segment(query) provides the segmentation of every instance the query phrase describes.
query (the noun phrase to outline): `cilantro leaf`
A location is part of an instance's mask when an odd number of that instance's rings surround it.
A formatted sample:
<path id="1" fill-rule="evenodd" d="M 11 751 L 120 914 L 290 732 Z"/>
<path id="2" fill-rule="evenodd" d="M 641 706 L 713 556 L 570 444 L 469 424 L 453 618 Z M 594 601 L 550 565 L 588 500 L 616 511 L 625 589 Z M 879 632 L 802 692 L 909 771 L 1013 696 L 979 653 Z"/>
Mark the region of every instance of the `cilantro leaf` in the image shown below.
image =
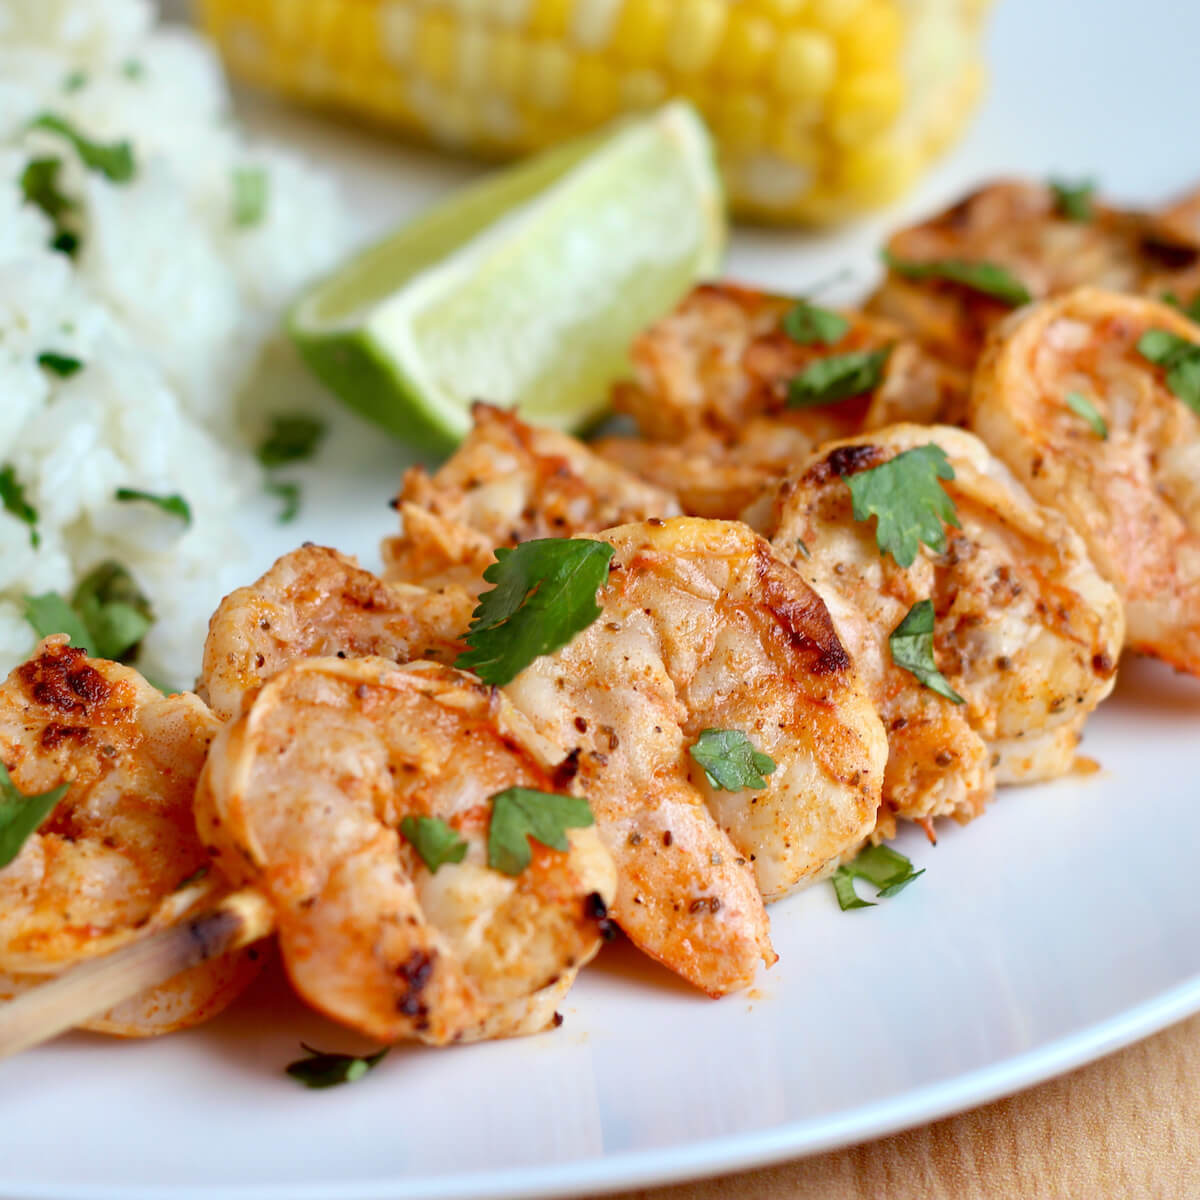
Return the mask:
<path id="1" fill-rule="evenodd" d="M 250 228 L 262 222 L 267 210 L 268 188 L 268 176 L 264 167 L 240 166 L 233 169 L 232 176 L 233 194 L 232 217 L 234 225 L 239 228 Z"/>
<path id="2" fill-rule="evenodd" d="M 900 259 L 885 250 L 882 256 L 887 266 L 901 276 L 917 281 L 928 279 L 950 282 L 1014 307 L 1029 303 L 1032 297 L 1024 284 L 1005 267 L 986 261 L 973 261 L 953 258 L 937 259 L 919 262 Z"/>
<path id="3" fill-rule="evenodd" d="M 292 481 L 278 481 L 268 480 L 265 485 L 266 491 L 280 498 L 283 503 L 276 522 L 283 525 L 295 519 L 299 512 L 301 501 L 301 487 L 299 483 Z"/>
<path id="4" fill-rule="evenodd" d="M 36 528 L 38 513 L 26 498 L 23 486 L 16 476 L 15 469 L 11 464 L 6 464 L 0 471 L 0 499 L 6 511 L 29 527 L 31 546 L 36 550 L 40 545 L 40 536 Z"/>
<path id="5" fill-rule="evenodd" d="M 565 829 L 591 826 L 595 821 L 588 802 L 581 797 L 567 796 L 520 787 L 511 787 L 491 797 L 493 805 L 488 836 L 488 866 L 510 876 L 519 875 L 530 863 L 532 854 L 528 839 L 532 838 L 553 849 L 566 851 L 569 847 Z"/>
<path id="6" fill-rule="evenodd" d="M 921 542 L 939 554 L 946 548 L 943 522 L 960 527 L 953 501 L 938 481 L 955 479 L 954 470 L 942 448 L 931 443 L 902 452 L 879 466 L 842 477 L 850 489 L 855 520 L 866 521 L 874 514 L 877 518 L 876 538 L 881 554 L 891 553 L 898 565 L 907 569 L 914 562 Z"/>
<path id="7" fill-rule="evenodd" d="M 878 385 L 891 350 L 890 346 L 873 351 L 861 350 L 815 360 L 788 381 L 787 398 L 790 407 L 813 407 L 831 403 L 870 391 Z"/>
<path id="8" fill-rule="evenodd" d="M 122 660 L 131 655 L 153 623 L 153 614 L 148 600 L 140 591 L 127 569 L 115 561 L 108 560 L 99 564 L 79 582 L 72 597 L 71 607 L 77 614 L 88 632 L 96 656 L 112 660 Z"/>
<path id="9" fill-rule="evenodd" d="M 914 604 L 905 617 L 889 636 L 889 644 L 894 663 L 913 674 L 924 686 L 957 704 L 965 703 L 964 699 L 954 691 L 936 666 L 933 651 L 934 611 L 931 599 L 925 599 Z"/>
<path id="10" fill-rule="evenodd" d="M 857 878 L 863 879 L 880 889 L 877 893 L 877 899 L 895 895 L 924 873 L 924 869 L 914 871 L 912 862 L 907 857 L 884 845 L 867 846 L 851 863 L 838 867 L 831 879 L 840 908 L 844 911 L 855 908 L 874 906 L 874 902 L 861 899 L 855 891 L 853 881 Z"/>
<path id="11" fill-rule="evenodd" d="M 1065 397 L 1065 401 L 1068 407 L 1079 416 L 1085 420 L 1090 427 L 1102 440 L 1106 440 L 1108 436 L 1108 427 L 1106 421 L 1089 398 L 1078 391 L 1068 391 Z"/>
<path id="12" fill-rule="evenodd" d="M 412 845 L 427 868 L 434 874 L 443 863 L 460 863 L 467 853 L 468 843 L 451 826 L 441 819 L 423 816 L 405 816 L 400 824 L 400 833 Z"/>
<path id="13" fill-rule="evenodd" d="M 1146 331 L 1138 340 L 1137 349 L 1146 360 L 1166 368 L 1166 382 L 1169 389 L 1191 409 L 1200 415 L 1200 346 L 1166 330 L 1154 328 Z"/>
<path id="14" fill-rule="evenodd" d="M 710 786 L 723 790 L 764 789 L 767 785 L 765 777 L 776 771 L 776 763 L 770 756 L 757 750 L 745 733 L 738 730 L 723 730 L 710 728 L 702 731 L 694 744 L 689 747 L 689 753 L 695 762 L 703 768 Z"/>
<path id="15" fill-rule="evenodd" d="M 107 144 L 92 140 L 79 132 L 65 119 L 57 114 L 46 112 L 41 114 L 32 121 L 30 128 L 45 130 L 62 137 L 71 143 L 85 166 L 101 173 L 114 183 L 124 183 L 132 179 L 135 173 L 135 164 L 131 144 L 125 140 Z"/>
<path id="16" fill-rule="evenodd" d="M 37 356 L 38 365 L 62 378 L 69 378 L 83 368 L 84 364 L 80 359 L 53 351 L 44 351 Z"/>
<path id="17" fill-rule="evenodd" d="M 456 661 L 457 668 L 474 671 L 485 684 L 505 685 L 537 658 L 564 646 L 602 613 L 595 594 L 607 581 L 609 563 L 615 551 L 608 543 L 587 539 L 548 539 L 529 540 L 513 548 L 497 548 L 496 561 L 484 571 L 484 580 L 497 586 L 481 595 L 465 640 L 470 649 Z"/>
<path id="18" fill-rule="evenodd" d="M 1173 291 L 1166 291 L 1161 296 L 1161 300 L 1175 308 L 1194 322 L 1200 323 L 1200 293 L 1193 297 L 1190 303 L 1184 304 Z"/>
<path id="19" fill-rule="evenodd" d="M 363 1077 L 386 1057 L 392 1047 L 385 1047 L 372 1055 L 360 1056 L 320 1051 L 306 1044 L 300 1043 L 307 1057 L 294 1061 L 286 1067 L 286 1073 L 310 1089 L 321 1089 L 355 1081 Z"/>
<path id="20" fill-rule="evenodd" d="M 127 79 L 131 81 L 141 81 L 145 76 L 145 68 L 143 63 L 137 59 L 130 58 L 125 60 L 121 65 L 121 74 Z"/>
<path id="21" fill-rule="evenodd" d="M 185 526 L 190 526 L 192 519 L 190 506 L 182 496 L 176 493 L 164 495 L 141 490 L 122 487 L 115 490 L 115 499 L 120 502 L 149 502 L 167 514 L 181 519 Z"/>
<path id="22" fill-rule="evenodd" d="M 71 257 L 75 255 L 78 249 L 79 243 L 78 235 L 68 230 L 62 230 L 56 234 L 51 243 L 52 248 Z"/>
<path id="23" fill-rule="evenodd" d="M 80 90 L 86 86 L 88 82 L 88 77 L 86 73 L 81 70 L 72 70 L 64 79 L 62 85 L 62 90 L 68 93 L 72 93 Z"/>
<path id="24" fill-rule="evenodd" d="M 1095 185 L 1093 181 L 1085 181 L 1074 185 L 1052 179 L 1050 185 L 1055 201 L 1056 211 L 1066 219 L 1078 222 L 1089 222 L 1094 215 L 1092 201 Z"/>
<path id="25" fill-rule="evenodd" d="M 73 255 L 78 243 L 77 236 L 65 229 L 61 218 L 76 207 L 74 202 L 59 189 L 58 176 L 62 163 L 58 157 L 43 157 L 30 160 L 22 173 L 19 183 L 24 200 L 40 209 L 56 227 L 50 246 Z"/>
<path id="26" fill-rule="evenodd" d="M 68 790 L 70 783 L 64 783 L 44 793 L 27 795 L 20 792 L 12 781 L 6 766 L 0 762 L 0 868 L 7 866 L 16 857 L 26 840 L 41 825 Z"/>
<path id="27" fill-rule="evenodd" d="M 792 340 L 802 345 L 815 344 L 831 345 L 840 340 L 849 328 L 849 322 L 838 313 L 812 304 L 801 298 L 782 318 L 782 329 Z"/>
<path id="28" fill-rule="evenodd" d="M 94 653 L 91 636 L 76 612 L 59 593 L 50 592 L 38 595 L 25 595 L 23 602 L 23 615 L 39 639 L 58 633 L 67 633 L 72 645 L 83 650 L 91 657 Z"/>
<path id="29" fill-rule="evenodd" d="M 259 445 L 257 451 L 258 460 L 264 467 L 271 468 L 311 458 L 326 433 L 326 424 L 319 419 L 305 414 L 292 414 L 280 413 L 272 415 L 268 432 Z"/>

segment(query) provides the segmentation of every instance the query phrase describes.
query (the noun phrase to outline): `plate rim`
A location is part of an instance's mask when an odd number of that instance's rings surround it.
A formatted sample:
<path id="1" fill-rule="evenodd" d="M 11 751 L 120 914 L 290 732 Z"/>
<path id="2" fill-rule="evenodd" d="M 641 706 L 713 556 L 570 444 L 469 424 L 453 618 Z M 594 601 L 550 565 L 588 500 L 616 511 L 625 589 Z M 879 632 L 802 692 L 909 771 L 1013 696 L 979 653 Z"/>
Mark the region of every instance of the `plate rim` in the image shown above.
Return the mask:
<path id="1" fill-rule="evenodd" d="M 601 1195 L 632 1188 L 665 1186 L 773 1165 L 876 1140 L 1002 1099 L 1101 1059 L 1200 1012 L 1200 973 L 1103 1019 L 1016 1055 L 883 1100 L 847 1109 L 832 1117 L 789 1122 L 750 1133 L 733 1134 L 670 1147 L 583 1158 L 561 1163 L 434 1177 L 385 1177 L 342 1183 L 333 1180 L 309 1184 L 104 1185 L 75 1188 L 0 1179 L 4 1194 L 25 1200 L 255 1200 L 540 1200 L 575 1195 Z"/>

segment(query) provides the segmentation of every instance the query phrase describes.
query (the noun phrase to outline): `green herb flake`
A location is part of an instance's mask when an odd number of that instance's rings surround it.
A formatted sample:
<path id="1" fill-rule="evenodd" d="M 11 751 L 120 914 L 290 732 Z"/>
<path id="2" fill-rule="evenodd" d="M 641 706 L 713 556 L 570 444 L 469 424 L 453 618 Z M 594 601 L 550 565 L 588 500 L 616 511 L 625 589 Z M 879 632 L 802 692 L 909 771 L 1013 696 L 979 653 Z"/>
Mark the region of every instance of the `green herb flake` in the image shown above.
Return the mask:
<path id="1" fill-rule="evenodd" d="M 119 502 L 145 502 L 155 506 L 168 515 L 180 519 L 185 526 L 190 526 L 192 519 L 190 504 L 179 494 L 175 493 L 164 495 L 136 489 L 122 487 L 117 489 L 113 498 Z"/>
<path id="2" fill-rule="evenodd" d="M 0 762 L 0 868 L 5 867 L 15 859 L 28 837 L 36 831 L 67 792 L 70 784 L 64 783 L 44 793 L 27 795 L 19 791 L 13 782 L 5 765 Z"/>
<path id="3" fill-rule="evenodd" d="M 842 476 L 851 492 L 854 519 L 865 522 L 873 515 L 877 517 L 876 538 L 881 554 L 891 554 L 899 566 L 907 568 L 913 565 L 921 543 L 939 554 L 946 548 L 944 523 L 960 527 L 953 501 L 938 481 L 955 479 L 954 470 L 942 448 L 932 443 L 903 452 L 877 467 Z"/>
<path id="4" fill-rule="evenodd" d="M 891 346 L 872 351 L 865 350 L 817 359 L 809 364 L 788 381 L 787 398 L 790 407 L 814 407 L 829 404 L 871 391 L 879 384 L 891 350 Z"/>
<path id="5" fill-rule="evenodd" d="M 113 183 L 124 183 L 132 179 L 135 173 L 135 164 L 131 144 L 125 140 L 107 144 L 90 139 L 79 132 L 65 118 L 53 113 L 41 113 L 31 124 L 31 128 L 44 130 L 58 135 L 70 142 L 87 168 L 100 172 Z"/>
<path id="6" fill-rule="evenodd" d="M 924 869 L 914 871 L 911 860 L 886 845 L 873 845 L 866 848 L 849 864 L 839 866 L 832 877 L 833 887 L 841 910 L 874 906 L 874 902 L 861 899 L 855 891 L 854 880 L 860 878 L 878 888 L 877 898 L 888 898 L 897 894 L 924 873 Z"/>
<path id="7" fill-rule="evenodd" d="M 173 890 L 177 893 L 207 877 L 210 872 L 210 866 L 206 864 L 201 866 L 183 879 L 177 884 Z"/>
<path id="8" fill-rule="evenodd" d="M 889 269 L 906 278 L 916 281 L 929 279 L 950 282 L 1014 307 L 1029 303 L 1032 297 L 1024 284 L 1007 269 L 997 264 L 985 261 L 973 261 L 950 258 L 917 262 L 900 259 L 884 250 L 883 258 Z"/>
<path id="9" fill-rule="evenodd" d="M 45 369 L 62 378 L 69 378 L 82 369 L 84 364 L 80 359 L 54 351 L 44 351 L 37 356 L 38 365 Z"/>
<path id="10" fill-rule="evenodd" d="M 1137 344 L 1138 352 L 1150 362 L 1165 368 L 1167 387 L 1193 411 L 1200 414 L 1200 346 L 1164 329 L 1151 329 L 1143 333 Z"/>
<path id="11" fill-rule="evenodd" d="M 1083 419 L 1102 440 L 1106 440 L 1108 436 L 1108 427 L 1106 421 L 1089 398 L 1079 391 L 1068 391 L 1065 396 L 1065 402 L 1072 411 Z"/>
<path id="12" fill-rule="evenodd" d="M 299 513 L 301 504 L 301 487 L 299 483 L 292 481 L 280 481 L 268 480 L 265 485 L 266 492 L 277 497 L 283 502 L 276 519 L 278 524 L 287 524 L 294 520 Z"/>
<path id="13" fill-rule="evenodd" d="M 123 77 L 128 80 L 136 82 L 143 80 L 146 74 L 144 65 L 140 60 L 134 59 L 127 59 L 121 65 L 120 70 Z"/>
<path id="14" fill-rule="evenodd" d="M 936 666 L 933 650 L 934 611 L 931 599 L 925 599 L 914 604 L 902 621 L 888 637 L 893 663 L 913 674 L 921 684 L 956 704 L 965 703 L 964 699 L 954 691 Z"/>
<path id="15" fill-rule="evenodd" d="M 88 84 L 88 77 L 86 73 L 81 70 L 72 70 L 64 79 L 62 85 L 62 90 L 67 93 L 73 93 L 83 89 Z"/>
<path id="16" fill-rule="evenodd" d="M 30 544 L 36 550 L 40 545 L 41 539 L 36 527 L 38 513 L 35 507 L 28 502 L 22 483 L 17 479 L 14 466 L 7 464 L 0 471 L 0 500 L 8 513 L 29 527 Z"/>
<path id="17" fill-rule="evenodd" d="M 435 873 L 442 864 L 461 862 L 467 853 L 468 843 L 449 824 L 438 818 L 422 816 L 405 816 L 400 824 L 400 833 L 413 847 L 430 872 Z"/>
<path id="18" fill-rule="evenodd" d="M 304 414 L 291 414 L 282 413 L 271 416 L 268 432 L 258 446 L 257 455 L 259 461 L 265 468 L 273 468 L 308 459 L 313 456 L 327 431 L 325 423 L 318 418 Z"/>
<path id="19" fill-rule="evenodd" d="M 770 756 L 756 749 L 746 734 L 738 730 L 725 730 L 709 728 L 702 731 L 688 751 L 696 763 L 701 766 L 711 787 L 723 790 L 764 789 L 767 785 L 766 777 L 776 771 L 776 763 Z"/>
<path id="20" fill-rule="evenodd" d="M 52 248 L 71 257 L 77 253 L 79 242 L 79 236 L 70 231 L 63 230 L 56 234 L 51 243 Z"/>
<path id="21" fill-rule="evenodd" d="M 1200 323 L 1200 292 L 1187 305 L 1172 291 L 1168 291 L 1161 294 L 1162 301 L 1178 310 L 1194 322 Z"/>
<path id="22" fill-rule="evenodd" d="M 67 601 L 59 593 L 49 592 L 34 596 L 26 595 L 23 600 L 23 615 L 39 639 L 59 633 L 67 634 L 72 645 L 82 650 L 91 657 L 94 653 L 91 636 L 79 616 Z"/>
<path id="23" fill-rule="evenodd" d="M 588 801 L 580 797 L 567 796 L 520 787 L 510 787 L 492 797 L 492 809 L 488 837 L 488 866 L 508 876 L 518 876 L 529 864 L 532 857 L 529 837 L 548 847 L 561 851 L 569 849 L 565 829 L 587 827 L 595 823 Z"/>
<path id="24" fill-rule="evenodd" d="M 595 594 L 605 585 L 614 548 L 605 542 L 588 539 L 532 539 L 513 548 L 497 548 L 496 561 L 484 571 L 484 580 L 497 586 L 481 595 L 465 640 L 469 648 L 454 664 L 460 669 L 474 671 L 483 682 L 500 686 L 508 683 L 535 659 L 563 647 L 602 613 Z"/>
<path id="25" fill-rule="evenodd" d="M 95 654 L 100 658 L 122 661 L 131 656 L 153 623 L 153 613 L 148 600 L 138 588 L 128 570 L 114 560 L 106 560 L 89 572 L 78 584 L 72 597 L 71 605 L 90 634 Z"/>
<path id="26" fill-rule="evenodd" d="M 782 329 L 795 342 L 802 345 L 818 344 L 831 345 L 839 341 L 849 329 L 849 322 L 838 313 L 812 304 L 801 298 L 782 318 Z"/>
<path id="27" fill-rule="evenodd" d="M 1054 196 L 1056 211 L 1066 219 L 1077 222 L 1090 222 L 1094 215 L 1092 200 L 1095 189 L 1094 181 L 1086 181 L 1074 185 L 1055 180 L 1049 185 Z"/>
<path id="28" fill-rule="evenodd" d="M 55 220 L 74 207 L 74 202 L 59 189 L 58 177 L 62 164 L 58 157 L 41 157 L 33 159 L 25 166 L 19 181 L 22 196 L 25 201 L 37 207 L 51 220 Z"/>
<path id="29" fill-rule="evenodd" d="M 307 1057 L 294 1061 L 286 1067 L 286 1073 L 306 1087 L 313 1089 L 322 1089 L 358 1080 L 378 1065 L 390 1051 L 390 1047 L 386 1047 L 371 1055 L 361 1056 L 320 1051 L 306 1044 L 300 1043 Z"/>
<path id="30" fill-rule="evenodd" d="M 233 196 L 232 217 L 234 225 L 239 228 L 249 228 L 260 224 L 266 215 L 268 200 L 268 174 L 264 168 L 242 166 L 234 168 L 232 175 Z"/>

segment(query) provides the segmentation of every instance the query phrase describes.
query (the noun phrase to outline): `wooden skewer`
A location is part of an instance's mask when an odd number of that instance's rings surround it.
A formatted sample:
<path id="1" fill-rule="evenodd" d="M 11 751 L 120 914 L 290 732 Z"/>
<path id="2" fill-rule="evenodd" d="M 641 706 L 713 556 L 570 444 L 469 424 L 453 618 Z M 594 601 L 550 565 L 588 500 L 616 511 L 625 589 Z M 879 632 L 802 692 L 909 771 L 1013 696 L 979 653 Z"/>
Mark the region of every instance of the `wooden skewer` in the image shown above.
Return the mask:
<path id="1" fill-rule="evenodd" d="M 244 889 L 226 896 L 216 907 L 173 926 L 151 933 L 101 958 L 80 964 L 46 983 L 25 992 L 0 1007 L 0 1058 L 14 1055 L 50 1039 L 189 968 L 242 947 L 271 934 L 274 924 L 274 912 L 263 895 L 252 889 Z"/>

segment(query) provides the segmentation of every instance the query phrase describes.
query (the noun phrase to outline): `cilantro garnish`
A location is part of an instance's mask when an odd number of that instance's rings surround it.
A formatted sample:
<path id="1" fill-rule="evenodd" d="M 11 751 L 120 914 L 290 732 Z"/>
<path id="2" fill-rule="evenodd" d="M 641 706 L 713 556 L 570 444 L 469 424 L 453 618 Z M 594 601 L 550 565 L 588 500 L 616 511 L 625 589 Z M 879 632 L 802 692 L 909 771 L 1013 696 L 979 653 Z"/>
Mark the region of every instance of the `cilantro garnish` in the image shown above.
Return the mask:
<path id="1" fill-rule="evenodd" d="M 1019 306 L 1030 302 L 1031 296 L 1024 284 L 1005 267 L 986 261 L 974 261 L 951 258 L 917 262 L 900 259 L 885 250 L 883 256 L 886 265 L 899 275 L 916 281 L 930 279 L 950 282 L 995 299 L 1010 306 Z"/>
<path id="2" fill-rule="evenodd" d="M 882 465 L 842 477 L 851 491 L 854 519 L 867 522 L 873 514 L 877 517 L 876 539 L 881 554 L 891 553 L 898 565 L 907 569 L 914 562 L 921 542 L 939 554 L 945 549 L 944 522 L 960 528 L 953 501 L 940 484 L 939 479 L 951 480 L 955 478 L 954 470 L 942 448 L 932 443 L 902 452 Z"/>
<path id="3" fill-rule="evenodd" d="M 12 781 L 5 763 L 0 763 L 0 868 L 7 866 L 16 857 L 26 840 L 41 825 L 68 790 L 70 784 L 64 783 L 44 793 L 27 795 L 20 792 Z"/>
<path id="4" fill-rule="evenodd" d="M 53 351 L 44 351 L 37 356 L 37 363 L 43 368 L 62 378 L 69 378 L 83 368 L 84 364 L 81 360 L 72 356 Z"/>
<path id="5" fill-rule="evenodd" d="M 486 569 L 482 578 L 497 586 L 481 595 L 465 640 L 469 648 L 454 664 L 461 669 L 474 671 L 485 684 L 505 685 L 537 658 L 564 646 L 602 613 L 595 594 L 605 584 L 614 548 L 607 543 L 590 539 L 535 539 L 511 548 L 497 548 L 496 561 Z"/>
<path id="6" fill-rule="evenodd" d="M 879 888 L 877 899 L 895 895 L 923 873 L 924 869 L 914 871 L 911 860 L 887 846 L 876 845 L 865 848 L 851 863 L 837 867 L 831 879 L 841 911 L 873 906 L 876 902 L 864 900 L 858 896 L 854 887 L 854 880 L 859 877 Z"/>
<path id="7" fill-rule="evenodd" d="M 468 843 L 449 824 L 438 818 L 422 816 L 405 816 L 400 824 L 400 833 L 412 845 L 427 868 L 434 874 L 443 863 L 460 863 L 468 851 Z"/>
<path id="8" fill-rule="evenodd" d="M 68 230 L 62 230 L 56 234 L 51 243 L 52 248 L 71 257 L 77 252 L 79 244 L 79 236 Z"/>
<path id="9" fill-rule="evenodd" d="M 271 468 L 311 458 L 327 432 L 325 423 L 319 419 L 305 414 L 293 414 L 279 413 L 271 416 L 269 430 L 259 445 L 257 451 L 258 460 L 264 467 Z"/>
<path id="10" fill-rule="evenodd" d="M 570 849 L 565 829 L 587 827 L 595 823 L 588 801 L 580 797 L 560 795 L 521 787 L 510 787 L 492 797 L 493 805 L 488 836 L 488 866 L 510 876 L 519 875 L 531 862 L 530 837 L 553 849 L 564 851 Z"/>
<path id="11" fill-rule="evenodd" d="M 1095 190 L 1095 182 L 1087 181 L 1073 185 L 1057 180 L 1049 182 L 1055 201 L 1056 211 L 1068 220 L 1079 222 L 1089 222 L 1093 216 L 1092 196 Z"/>
<path id="12" fill-rule="evenodd" d="M 98 171 L 115 183 L 124 183 L 132 179 L 135 173 L 135 164 L 131 144 L 126 140 L 105 144 L 91 139 L 80 133 L 65 119 L 55 113 L 42 113 L 31 122 L 30 128 L 41 129 L 59 135 L 71 143 L 82 161 L 88 168 Z"/>
<path id="13" fill-rule="evenodd" d="M 0 471 L 0 499 L 6 511 L 29 527 L 30 544 L 35 550 L 39 547 L 41 539 L 36 527 L 38 512 L 26 499 L 24 487 L 16 477 L 15 468 L 10 464 L 6 464 Z"/>
<path id="14" fill-rule="evenodd" d="M 277 518 L 277 523 L 282 524 L 288 523 L 295 519 L 299 512 L 301 501 L 301 487 L 299 483 L 292 481 L 280 481 L 268 480 L 265 485 L 266 491 L 270 494 L 277 496 L 283 503 Z"/>
<path id="15" fill-rule="evenodd" d="M 1139 338 L 1137 349 L 1146 360 L 1166 368 L 1166 381 L 1168 388 L 1192 410 L 1200 414 L 1200 346 L 1164 329 L 1149 329 Z"/>
<path id="16" fill-rule="evenodd" d="M 190 526 L 192 518 L 190 506 L 182 496 L 176 493 L 166 495 L 135 489 L 122 487 L 116 490 L 114 497 L 118 502 L 145 502 L 155 505 L 166 514 L 179 518 L 186 526 Z"/>
<path id="17" fill-rule="evenodd" d="M 121 65 L 121 74 L 127 79 L 131 81 L 141 81 L 145 76 L 145 67 L 140 60 L 130 58 L 124 61 Z"/>
<path id="18" fill-rule="evenodd" d="M 702 731 L 694 744 L 688 748 L 693 760 L 703 768 L 709 784 L 714 788 L 730 791 L 765 788 L 767 784 L 765 777 L 776 771 L 776 763 L 770 756 L 756 749 L 746 734 L 738 730 L 724 730 L 708 728 Z"/>
<path id="19" fill-rule="evenodd" d="M 78 91 L 87 85 L 88 79 L 86 73 L 81 70 L 73 70 L 63 79 L 62 88 L 64 92 L 71 93 Z"/>
<path id="20" fill-rule="evenodd" d="M 878 385 L 891 350 L 891 346 L 872 351 L 864 350 L 818 359 L 810 363 L 788 382 L 788 404 L 792 407 L 812 407 L 831 403 L 870 391 Z"/>
<path id="21" fill-rule="evenodd" d="M 1078 391 L 1071 391 L 1066 393 L 1065 402 L 1072 411 L 1085 420 L 1090 427 L 1102 440 L 1106 440 L 1108 436 L 1108 427 L 1106 421 L 1089 398 Z"/>
<path id="22" fill-rule="evenodd" d="M 956 704 L 965 703 L 964 699 L 956 693 L 936 666 L 933 650 L 934 612 L 932 601 L 927 598 L 916 603 L 888 637 L 893 663 L 913 674 L 921 684 Z"/>
<path id="23" fill-rule="evenodd" d="M 113 660 L 128 660 L 154 621 L 148 599 L 140 592 L 127 569 L 110 559 L 98 565 L 80 581 L 69 602 L 56 592 L 24 597 L 24 616 L 39 638 L 58 633 L 67 633 L 73 646 L 84 650 L 88 655 Z"/>
<path id="24" fill-rule="evenodd" d="M 380 1063 L 390 1051 L 390 1047 L 386 1047 L 371 1055 L 361 1056 L 320 1051 L 306 1044 L 300 1043 L 308 1057 L 294 1061 L 286 1067 L 286 1073 L 308 1088 L 321 1089 L 355 1081 L 361 1078 Z"/>
<path id="25" fill-rule="evenodd" d="M 268 176 L 265 168 L 240 166 L 235 168 L 232 173 L 233 194 L 232 217 L 234 224 L 239 228 L 248 228 L 260 223 L 267 212 Z"/>
<path id="26" fill-rule="evenodd" d="M 834 344 L 842 338 L 849 328 L 849 322 L 838 313 L 812 304 L 801 298 L 782 318 L 782 328 L 791 339 L 799 344 Z"/>
<path id="27" fill-rule="evenodd" d="M 1166 291 L 1161 296 L 1161 300 L 1175 308 L 1194 322 L 1200 323 L 1200 292 L 1186 305 L 1173 291 Z"/>

